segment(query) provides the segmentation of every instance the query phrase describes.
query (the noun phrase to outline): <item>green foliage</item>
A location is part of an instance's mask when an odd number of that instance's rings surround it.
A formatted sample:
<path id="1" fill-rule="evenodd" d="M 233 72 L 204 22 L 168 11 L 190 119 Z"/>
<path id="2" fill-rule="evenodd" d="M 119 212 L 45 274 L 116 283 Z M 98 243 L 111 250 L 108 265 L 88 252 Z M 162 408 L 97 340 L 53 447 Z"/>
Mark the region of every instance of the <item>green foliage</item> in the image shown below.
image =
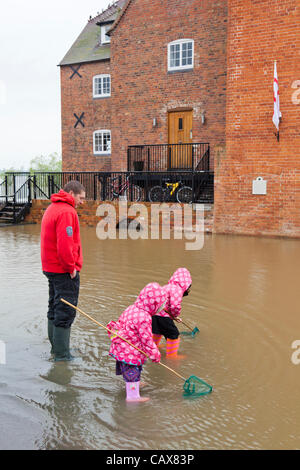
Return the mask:
<path id="1" fill-rule="evenodd" d="M 0 180 L 4 179 L 6 173 L 15 172 L 25 172 L 29 171 L 32 175 L 35 172 L 62 172 L 62 158 L 57 154 L 59 153 L 55 152 L 47 156 L 43 155 L 37 156 L 30 161 L 30 166 L 29 170 L 25 170 L 23 166 L 16 168 L 12 167 L 8 168 L 0 168 Z"/>
<path id="2" fill-rule="evenodd" d="M 30 161 L 30 166 L 29 170 L 31 174 L 32 174 L 37 171 L 46 172 L 61 172 L 62 170 L 62 159 L 56 152 L 47 156 L 42 155 L 34 158 Z"/>
<path id="3" fill-rule="evenodd" d="M 5 174 L 9 172 L 23 172 L 27 170 L 24 170 L 23 165 L 21 168 L 17 169 L 13 167 L 0 169 L 0 180 L 4 180 Z"/>

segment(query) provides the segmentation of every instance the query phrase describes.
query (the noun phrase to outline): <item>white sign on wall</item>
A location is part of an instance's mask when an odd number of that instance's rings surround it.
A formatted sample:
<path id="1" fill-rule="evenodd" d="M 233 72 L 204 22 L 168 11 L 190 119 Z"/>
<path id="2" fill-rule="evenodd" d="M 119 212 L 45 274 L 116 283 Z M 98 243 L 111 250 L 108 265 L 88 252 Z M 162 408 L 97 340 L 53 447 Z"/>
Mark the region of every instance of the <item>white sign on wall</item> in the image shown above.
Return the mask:
<path id="1" fill-rule="evenodd" d="M 252 194 L 257 195 L 263 195 L 267 194 L 267 181 L 262 178 L 263 177 L 259 177 L 255 180 L 253 180 L 252 185 Z"/>

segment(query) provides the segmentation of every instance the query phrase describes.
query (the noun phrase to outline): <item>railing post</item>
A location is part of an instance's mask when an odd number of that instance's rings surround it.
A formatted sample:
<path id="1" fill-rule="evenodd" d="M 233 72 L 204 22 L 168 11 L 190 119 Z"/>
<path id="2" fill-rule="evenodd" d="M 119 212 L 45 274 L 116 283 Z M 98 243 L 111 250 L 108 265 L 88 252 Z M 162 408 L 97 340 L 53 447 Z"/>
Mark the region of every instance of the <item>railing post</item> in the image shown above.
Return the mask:
<path id="1" fill-rule="evenodd" d="M 33 180 L 33 187 L 34 195 L 34 199 L 37 199 L 36 184 L 36 176 L 34 173 Z"/>
<path id="2" fill-rule="evenodd" d="M 208 143 L 208 164 L 207 171 L 211 170 L 210 169 L 210 146 Z"/>
<path id="3" fill-rule="evenodd" d="M 130 149 L 128 146 L 127 151 L 127 171 L 130 171 Z"/>
<path id="4" fill-rule="evenodd" d="M 150 171 L 150 147 L 148 147 L 147 150 L 147 170 Z"/>
<path id="5" fill-rule="evenodd" d="M 28 180 L 28 203 L 32 202 L 31 201 L 31 177 L 29 177 Z"/>
<path id="6" fill-rule="evenodd" d="M 13 187 L 14 201 L 15 201 L 16 184 L 15 178 L 16 176 L 13 172 Z"/>
<path id="7" fill-rule="evenodd" d="M 194 186 L 195 188 L 194 180 L 195 174 L 193 169 L 192 176 L 192 203 L 196 202 L 195 201 Z"/>
<path id="8" fill-rule="evenodd" d="M 55 193 L 54 180 L 54 175 L 51 175 L 51 189 L 53 195 Z"/>
<path id="9" fill-rule="evenodd" d="M 48 173 L 47 177 L 48 183 L 48 197 L 50 200 L 51 194 L 50 179 L 50 175 Z"/>
<path id="10" fill-rule="evenodd" d="M 13 188 L 14 192 L 13 197 L 13 223 L 17 222 L 16 221 L 15 210 L 16 199 L 15 182 L 15 174 L 13 177 Z"/>
<path id="11" fill-rule="evenodd" d="M 8 177 L 9 176 L 5 175 L 5 189 L 6 201 L 6 205 L 8 201 Z"/>
<path id="12" fill-rule="evenodd" d="M 104 201 L 106 200 L 106 193 L 107 177 L 105 173 L 102 177 L 102 189 L 101 200 Z"/>
<path id="13" fill-rule="evenodd" d="M 148 200 L 149 186 L 148 172 L 144 175 L 146 176 L 145 181 L 145 202 L 149 201 Z"/>
<path id="14" fill-rule="evenodd" d="M 96 182 L 96 178 L 97 174 L 94 174 L 93 179 L 94 179 L 93 184 L 94 191 L 93 189 L 94 201 L 98 200 L 97 199 L 97 191 Z"/>
<path id="15" fill-rule="evenodd" d="M 194 145 L 192 144 L 191 143 L 192 147 L 192 171 L 194 171 Z"/>

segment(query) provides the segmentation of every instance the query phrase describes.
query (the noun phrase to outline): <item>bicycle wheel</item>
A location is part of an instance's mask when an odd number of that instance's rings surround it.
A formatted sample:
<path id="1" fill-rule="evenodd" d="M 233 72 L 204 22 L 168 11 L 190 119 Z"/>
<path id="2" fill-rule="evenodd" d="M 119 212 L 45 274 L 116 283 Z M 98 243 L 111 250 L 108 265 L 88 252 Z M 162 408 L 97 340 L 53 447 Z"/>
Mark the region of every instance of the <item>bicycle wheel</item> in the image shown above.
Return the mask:
<path id="1" fill-rule="evenodd" d="M 113 186 L 110 186 L 106 188 L 106 195 L 105 200 L 109 201 L 113 201 L 115 198 L 116 197 Z"/>
<path id="2" fill-rule="evenodd" d="M 177 192 L 176 197 L 178 202 L 180 203 L 184 203 L 188 204 L 192 202 L 193 198 L 193 192 L 191 187 L 186 186 L 182 186 Z"/>
<path id="3" fill-rule="evenodd" d="M 131 199 L 132 197 L 132 202 L 137 202 L 141 200 L 142 191 L 140 187 L 136 185 L 131 185 L 130 191 Z"/>
<path id="4" fill-rule="evenodd" d="M 164 198 L 164 202 L 171 202 L 176 201 L 176 196 L 175 198 L 176 194 L 175 193 L 171 194 L 171 192 L 172 192 L 170 188 L 167 188 L 165 191 Z"/>
<path id="5" fill-rule="evenodd" d="M 149 191 L 148 195 L 149 201 L 153 203 L 158 202 L 163 202 L 165 198 L 165 189 L 160 186 L 153 186 Z"/>

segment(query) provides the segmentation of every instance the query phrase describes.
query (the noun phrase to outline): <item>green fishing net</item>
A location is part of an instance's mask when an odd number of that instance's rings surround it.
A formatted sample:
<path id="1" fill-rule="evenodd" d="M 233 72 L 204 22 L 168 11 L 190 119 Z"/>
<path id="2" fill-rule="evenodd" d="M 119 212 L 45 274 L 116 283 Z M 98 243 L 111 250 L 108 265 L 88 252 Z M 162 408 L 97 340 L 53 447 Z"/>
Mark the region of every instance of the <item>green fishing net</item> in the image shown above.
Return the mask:
<path id="1" fill-rule="evenodd" d="M 206 395 L 212 392 L 212 386 L 208 384 L 204 381 L 196 376 L 192 375 L 185 382 L 183 387 L 184 389 L 184 396 L 188 396 L 195 397 Z"/>
<path id="2" fill-rule="evenodd" d="M 195 336 L 196 333 L 200 331 L 199 330 L 196 326 L 192 331 L 181 331 L 180 334 L 182 335 Z"/>

